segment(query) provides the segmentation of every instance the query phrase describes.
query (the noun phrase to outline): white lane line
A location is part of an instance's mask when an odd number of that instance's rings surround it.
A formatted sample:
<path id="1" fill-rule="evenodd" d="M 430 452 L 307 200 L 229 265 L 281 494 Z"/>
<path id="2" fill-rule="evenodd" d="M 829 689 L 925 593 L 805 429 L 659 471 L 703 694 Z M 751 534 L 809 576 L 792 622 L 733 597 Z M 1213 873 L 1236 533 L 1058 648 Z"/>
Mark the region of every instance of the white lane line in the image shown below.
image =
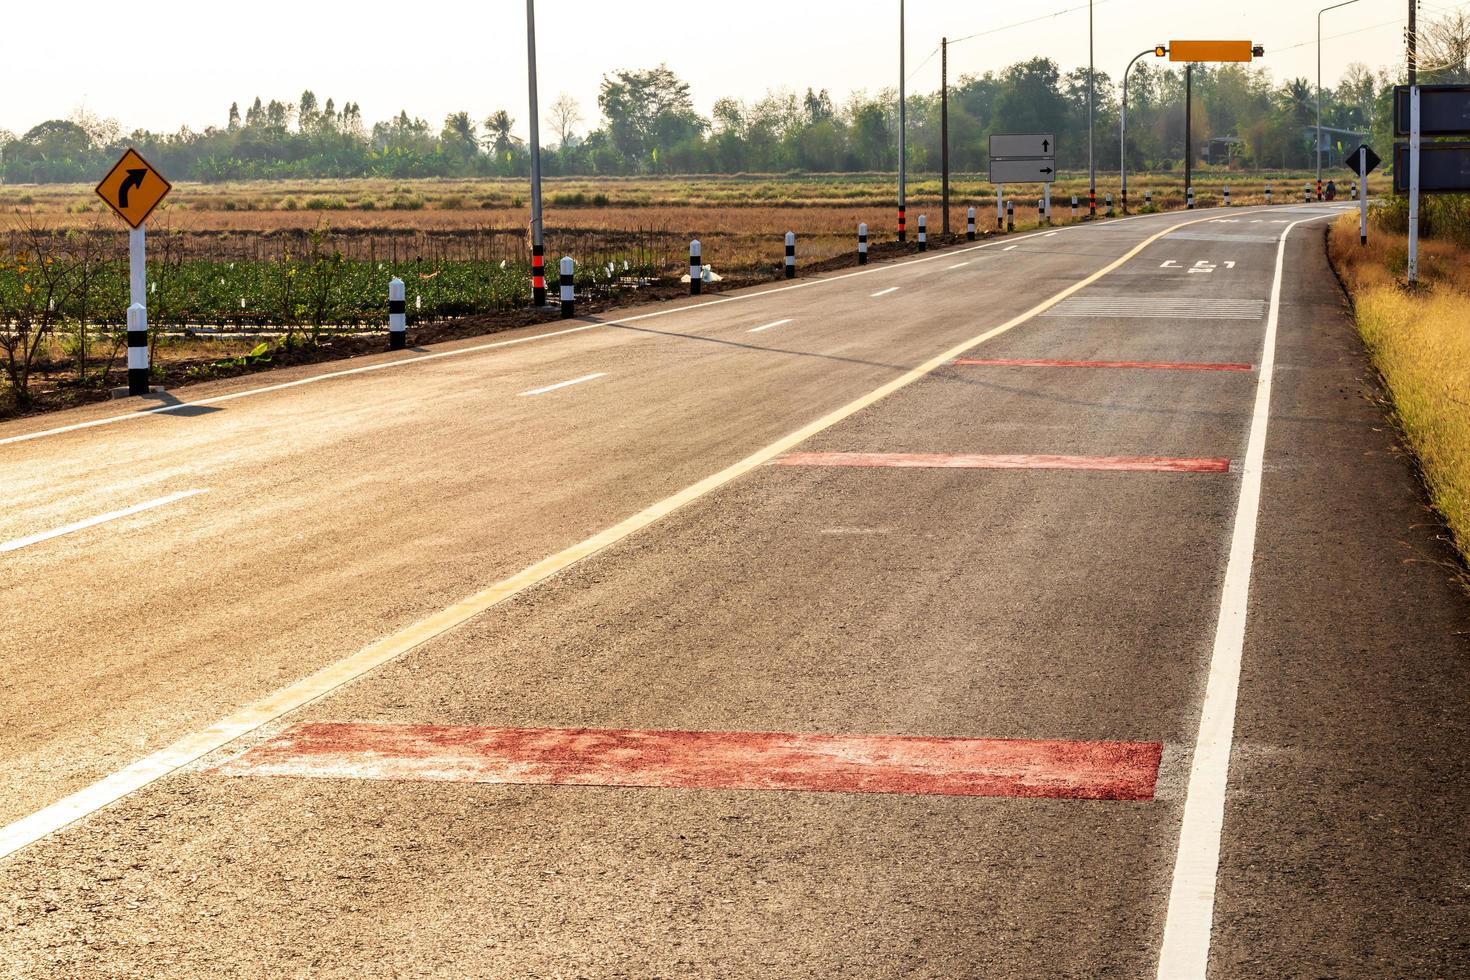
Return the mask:
<path id="1" fill-rule="evenodd" d="M 0 544 L 0 553 L 14 551 L 27 546 L 82 530 L 207 492 L 207 489 L 190 489 L 75 522 L 58 528 L 5 542 Z"/>
<path id="2" fill-rule="evenodd" d="M 1203 980 L 1208 964 L 1227 782 L 1240 675 L 1266 443 L 1287 235 L 1299 224 L 1319 219 L 1313 217 L 1294 222 L 1281 231 L 1246 454 L 1243 461 L 1241 485 L 1203 705 L 1193 755 L 1157 973 L 1160 980 Z"/>
<path id="3" fill-rule="evenodd" d="M 893 286 L 870 294 L 870 298 L 880 297 L 891 293 L 901 288 L 897 286 Z"/>
<path id="4" fill-rule="evenodd" d="M 1055 231 L 1050 231 L 1052 232 L 1047 232 L 1043 233 L 1041 237 L 1050 237 L 1059 233 Z"/>
<path id="5" fill-rule="evenodd" d="M 853 401 L 804 426 L 718 472 L 588 538 L 540 561 L 403 629 L 233 712 L 228 716 L 114 772 L 60 800 L 0 828 L 0 860 L 190 764 L 277 719 L 353 681 L 583 559 L 647 527 L 935 371 L 974 348 L 1017 327 L 1126 264 L 1178 225 L 1173 225 L 1143 239 L 1109 263 L 1007 321 L 957 345 Z"/>
<path id="6" fill-rule="evenodd" d="M 763 331 L 792 322 L 794 318 L 786 318 L 762 325 L 748 330 L 748 332 L 754 333 Z"/>
<path id="7" fill-rule="evenodd" d="M 605 327 L 614 327 L 650 318 L 696 311 L 710 306 L 755 299 L 778 293 L 838 282 L 854 277 L 896 270 L 946 257 L 938 255 L 880 264 L 872 268 L 732 296 L 722 297 L 700 303 L 657 310 L 642 314 L 599 323 L 591 323 L 536 335 L 401 358 L 370 365 L 334 371 L 299 379 L 187 402 L 165 405 L 13 436 L 0 438 L 0 446 L 163 414 L 216 404 L 320 382 L 533 342 Z M 1165 213 L 1150 215 L 1135 215 L 1089 226 L 1091 230 L 1110 228 L 1120 223 L 1169 216 Z M 995 247 L 999 240 L 958 249 L 952 255 Z M 1021 235 L 1019 242 L 1044 233 L 1033 232 Z M 1240 213 L 1259 213 L 1264 209 Z M 1078 230 L 1090 230 L 1080 226 Z"/>
<path id="8" fill-rule="evenodd" d="M 519 393 L 521 397 L 532 396 L 543 394 L 574 385 L 590 381 L 605 376 L 607 372 L 599 372 Z"/>
<path id="9" fill-rule="evenodd" d="M 955 264 L 948 267 L 947 271 L 959 268 L 970 264 L 970 260 L 966 260 Z"/>
<path id="10" fill-rule="evenodd" d="M 1002 249 L 1002 251 L 1008 251 L 1013 250 L 1019 246 L 1016 245 L 1011 245 Z"/>

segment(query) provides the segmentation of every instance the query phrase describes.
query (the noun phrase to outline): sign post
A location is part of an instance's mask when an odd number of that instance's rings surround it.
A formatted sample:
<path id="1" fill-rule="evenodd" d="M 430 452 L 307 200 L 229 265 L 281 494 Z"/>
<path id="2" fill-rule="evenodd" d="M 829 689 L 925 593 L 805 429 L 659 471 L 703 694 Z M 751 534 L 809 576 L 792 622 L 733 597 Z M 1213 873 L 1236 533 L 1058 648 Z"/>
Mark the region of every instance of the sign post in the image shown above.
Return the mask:
<path id="1" fill-rule="evenodd" d="M 134 150 L 129 147 L 118 162 L 97 186 L 96 193 L 129 227 L 129 265 L 130 301 L 127 322 L 129 395 L 148 394 L 149 382 L 146 275 L 146 246 L 144 222 L 170 191 L 172 185 Z"/>
<path id="2" fill-rule="evenodd" d="M 1360 246 L 1365 246 L 1367 239 L 1367 174 L 1368 170 L 1367 161 L 1368 148 L 1365 144 L 1359 146 L 1359 167 L 1361 176 L 1358 182 L 1360 203 Z"/>
<path id="3" fill-rule="evenodd" d="M 1406 279 L 1411 284 L 1417 282 L 1419 217 L 1420 145 L 1421 140 L 1420 117 L 1420 88 L 1416 85 L 1410 87 L 1409 181 L 1408 248 Z"/>
<path id="4" fill-rule="evenodd" d="M 990 182 L 997 187 L 997 219 L 999 225 L 1001 196 L 1003 185 L 1008 183 L 1031 184 L 1043 184 L 1046 196 L 1043 206 L 1049 215 L 1050 184 L 1055 181 L 1055 134 L 1041 134 L 992 134 L 989 138 Z"/>
<path id="5" fill-rule="evenodd" d="M 1431 137 L 1470 136 L 1470 85 L 1423 85 L 1396 86 L 1394 93 L 1394 136 L 1408 136 L 1408 144 L 1394 143 L 1394 181 L 1396 193 L 1408 192 L 1409 200 L 1409 246 L 1407 278 L 1410 283 L 1417 282 L 1420 198 L 1422 193 L 1462 193 L 1470 191 L 1470 144 L 1438 141 Z M 1401 175 L 1407 170 L 1407 186 Z"/>
<path id="6" fill-rule="evenodd" d="M 1381 161 L 1377 154 L 1365 144 L 1362 144 L 1345 156 L 1344 161 L 1346 167 L 1359 178 L 1355 183 L 1355 189 L 1359 196 L 1360 216 L 1360 245 L 1366 245 L 1367 217 L 1367 175 L 1379 166 Z"/>

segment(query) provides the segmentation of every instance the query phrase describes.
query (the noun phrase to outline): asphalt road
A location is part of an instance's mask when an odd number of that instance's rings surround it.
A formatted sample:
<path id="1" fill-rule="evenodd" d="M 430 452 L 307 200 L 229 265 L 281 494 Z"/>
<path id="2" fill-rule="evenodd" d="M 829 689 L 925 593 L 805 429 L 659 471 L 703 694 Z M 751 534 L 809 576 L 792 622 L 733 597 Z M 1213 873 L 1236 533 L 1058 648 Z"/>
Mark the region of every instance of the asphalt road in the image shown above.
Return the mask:
<path id="1" fill-rule="evenodd" d="M 116 404 L 0 426 L 0 595 L 9 614 L 0 641 L 0 974 L 19 976 L 1201 976 L 1451 976 L 1469 973 L 1465 641 L 1470 605 L 1381 414 L 1321 243 L 1327 209 L 1284 207 L 1149 216 L 997 240 L 852 272 L 413 351 L 190 388 L 186 405 L 123 419 Z M 531 761 L 522 729 L 624 733 L 781 733 L 786 740 L 839 737 L 837 773 L 784 744 L 780 766 L 752 735 L 664 745 L 656 766 L 598 749 L 587 759 L 542 732 Z M 843 736 L 907 737 L 940 790 L 873 790 L 874 755 Z M 1112 752 L 1133 751 L 1132 793 L 1085 791 L 1076 752 Z M 517 746 L 511 782 L 484 781 L 464 746 L 488 735 Z M 982 760 L 980 783 L 954 759 L 959 751 L 1052 753 L 1023 779 Z"/>

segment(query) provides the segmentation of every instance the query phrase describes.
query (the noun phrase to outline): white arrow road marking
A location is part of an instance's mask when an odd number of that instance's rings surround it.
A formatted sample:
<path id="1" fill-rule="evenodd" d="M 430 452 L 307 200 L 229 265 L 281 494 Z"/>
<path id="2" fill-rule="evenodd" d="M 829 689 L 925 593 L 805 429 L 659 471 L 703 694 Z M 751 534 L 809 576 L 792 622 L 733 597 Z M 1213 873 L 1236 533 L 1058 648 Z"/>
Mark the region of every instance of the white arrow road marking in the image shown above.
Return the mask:
<path id="1" fill-rule="evenodd" d="M 606 372 L 599 372 L 520 393 L 521 397 L 539 395 L 599 378 L 605 376 Z"/>
<path id="2" fill-rule="evenodd" d="M 189 497 L 207 492 L 207 489 L 190 489 L 89 518 L 51 530 L 12 540 L 0 544 L 0 553 L 12 551 L 34 544 L 158 507 Z"/>
<path id="3" fill-rule="evenodd" d="M 779 326 L 793 322 L 793 318 L 787 318 L 768 323 L 748 330 L 750 333 L 761 332 Z"/>
<path id="4" fill-rule="evenodd" d="M 1160 268 L 1179 268 L 1181 267 L 1176 260 L 1170 259 L 1161 263 Z"/>

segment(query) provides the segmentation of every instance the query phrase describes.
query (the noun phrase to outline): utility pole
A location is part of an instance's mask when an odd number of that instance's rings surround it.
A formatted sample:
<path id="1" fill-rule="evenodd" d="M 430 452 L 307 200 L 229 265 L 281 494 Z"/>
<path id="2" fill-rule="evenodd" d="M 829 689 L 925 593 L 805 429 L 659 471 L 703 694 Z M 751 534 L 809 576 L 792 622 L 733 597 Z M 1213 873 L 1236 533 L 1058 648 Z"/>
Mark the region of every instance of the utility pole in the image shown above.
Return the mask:
<path id="1" fill-rule="evenodd" d="M 1411 87 L 1417 85 L 1417 6 L 1418 0 L 1409 0 L 1408 13 L 1408 25 L 1406 38 L 1407 44 L 1407 61 L 1408 83 Z"/>
<path id="2" fill-rule="evenodd" d="M 546 304 L 542 210 L 539 151 L 539 116 L 537 82 L 534 0 L 526 0 L 528 56 L 529 96 L 529 141 L 531 192 L 531 226 L 532 248 L 533 306 L 540 307 Z"/>
<path id="3" fill-rule="evenodd" d="M 947 96 L 947 38 L 941 38 L 941 129 L 942 149 L 941 154 L 942 176 L 942 235 L 950 235 L 949 158 L 949 142 Z"/>
<path id="4" fill-rule="evenodd" d="M 1192 184 L 1192 119 L 1191 115 L 1192 73 L 1192 63 L 1186 63 L 1185 119 L 1184 138 L 1185 186 L 1186 197 Z"/>
<path id="5" fill-rule="evenodd" d="M 898 241 L 902 242 L 906 240 L 906 213 L 905 191 L 906 169 L 906 126 L 905 71 L 905 32 L 904 0 L 900 0 L 899 51 L 899 175 L 898 198 Z"/>
<path id="6" fill-rule="evenodd" d="M 1089 32 L 1089 59 L 1087 100 L 1088 106 L 1088 156 L 1090 201 L 1095 202 L 1096 194 L 1096 172 L 1094 159 L 1093 144 L 1094 89 L 1093 36 L 1093 0 L 1089 0 Z"/>

